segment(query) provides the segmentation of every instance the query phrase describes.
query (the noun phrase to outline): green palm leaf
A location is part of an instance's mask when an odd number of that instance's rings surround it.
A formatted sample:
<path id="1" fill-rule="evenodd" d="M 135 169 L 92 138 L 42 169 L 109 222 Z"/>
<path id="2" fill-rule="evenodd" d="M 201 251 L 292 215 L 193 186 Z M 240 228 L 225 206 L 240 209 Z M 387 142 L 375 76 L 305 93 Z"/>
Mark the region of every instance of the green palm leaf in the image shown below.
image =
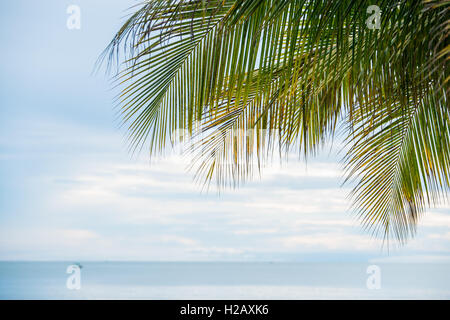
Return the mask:
<path id="1" fill-rule="evenodd" d="M 449 1 L 378 1 L 382 12 L 380 30 L 371 30 L 366 25 L 368 1 L 332 0 L 210 0 L 166 1 L 145 1 L 141 8 L 131 16 L 114 38 L 104 54 L 110 62 L 124 63 L 116 77 L 117 85 L 123 89 L 118 99 L 124 124 L 128 125 L 131 150 L 148 146 L 150 154 L 162 152 L 173 143 L 185 141 L 185 135 L 177 134 L 179 129 L 185 130 L 194 139 L 190 150 L 194 155 L 192 166 L 198 178 L 208 182 L 215 180 L 220 186 L 237 185 L 258 172 L 276 150 L 282 155 L 294 148 L 305 155 L 316 152 L 323 142 L 334 135 L 340 123 L 347 128 L 348 153 L 344 159 L 349 180 L 357 180 L 353 192 L 354 208 L 360 215 L 364 226 L 388 237 L 391 233 L 402 242 L 413 234 L 420 214 L 446 197 L 449 186 L 449 152 L 448 63 Z"/>

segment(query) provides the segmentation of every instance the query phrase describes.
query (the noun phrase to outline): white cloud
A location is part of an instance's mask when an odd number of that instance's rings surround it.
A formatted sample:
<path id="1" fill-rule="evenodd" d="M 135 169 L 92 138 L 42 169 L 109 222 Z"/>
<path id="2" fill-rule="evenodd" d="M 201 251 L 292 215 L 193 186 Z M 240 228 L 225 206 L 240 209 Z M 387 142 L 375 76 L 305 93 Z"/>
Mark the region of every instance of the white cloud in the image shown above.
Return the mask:
<path id="1" fill-rule="evenodd" d="M 178 156 L 170 154 L 165 159 L 147 162 L 136 159 L 98 157 L 91 162 L 72 154 L 70 170 L 54 171 L 37 180 L 40 203 L 32 206 L 30 218 L 35 226 L 29 227 L 15 225 L 2 235 L 0 258 L 11 257 L 71 258 L 153 260 L 219 260 L 223 258 L 240 259 L 277 254 L 295 255 L 303 253 L 328 254 L 336 251 L 377 255 L 381 250 L 381 243 L 367 234 L 354 234 L 361 229 L 359 223 L 349 212 L 348 188 L 339 188 L 340 164 L 315 161 L 306 165 L 293 160 L 280 166 L 275 163 L 264 170 L 260 181 L 251 182 L 237 190 L 224 190 L 219 197 L 214 186 L 209 193 L 201 192 L 201 187 L 192 181 L 192 173 L 186 172 L 186 162 Z M 437 209 L 425 215 L 419 226 L 421 236 L 395 252 L 404 254 L 447 253 L 449 247 L 450 217 Z M 91 142 L 100 149 L 108 139 Z M 81 140 L 97 133 L 85 131 Z M 57 138 L 52 144 L 62 144 Z"/>
<path id="2" fill-rule="evenodd" d="M 430 210 L 432 211 L 426 213 L 422 218 L 419 223 L 421 226 L 426 227 L 445 227 L 450 228 L 450 214 L 446 214 L 437 212 L 433 210 Z M 445 205 L 439 207 L 442 209 L 446 208 L 445 207 Z"/>
<path id="3" fill-rule="evenodd" d="M 440 234 L 430 234 L 428 237 L 432 239 L 439 239 L 443 240 L 450 241 L 450 232 L 446 232 L 448 233 Z"/>
<path id="4" fill-rule="evenodd" d="M 281 164 L 275 160 L 270 167 L 265 168 L 263 173 L 265 177 L 262 179 L 269 179 L 274 177 L 278 178 L 281 176 L 288 176 L 291 178 L 304 178 L 308 177 L 313 178 L 340 178 L 344 175 L 340 164 L 336 162 L 318 162 L 306 163 L 292 157 L 289 162 Z"/>
<path id="5" fill-rule="evenodd" d="M 381 240 L 371 238 L 367 236 L 347 234 L 337 233 L 316 233 L 318 234 L 313 234 L 293 236 L 279 238 L 279 241 L 282 246 L 293 249 L 298 248 L 305 250 L 315 250 L 319 251 L 326 250 L 345 250 L 352 251 L 356 250 L 358 251 L 367 250 L 371 251 L 381 247 Z"/>
<path id="6" fill-rule="evenodd" d="M 233 233 L 237 235 L 248 235 L 267 234 L 274 234 L 280 232 L 280 230 L 275 228 L 269 228 L 267 229 L 245 229 L 235 230 Z"/>
<path id="7" fill-rule="evenodd" d="M 450 263 L 450 256 L 442 255 L 422 255 L 416 254 L 418 255 L 411 255 L 389 256 L 378 258 L 370 259 L 370 263 L 403 263 L 407 264 L 414 263 Z"/>
<path id="8" fill-rule="evenodd" d="M 161 242 L 170 243 L 180 244 L 186 246 L 193 246 L 198 244 L 198 242 L 192 239 L 186 237 L 182 237 L 174 235 L 162 235 L 160 238 Z"/>

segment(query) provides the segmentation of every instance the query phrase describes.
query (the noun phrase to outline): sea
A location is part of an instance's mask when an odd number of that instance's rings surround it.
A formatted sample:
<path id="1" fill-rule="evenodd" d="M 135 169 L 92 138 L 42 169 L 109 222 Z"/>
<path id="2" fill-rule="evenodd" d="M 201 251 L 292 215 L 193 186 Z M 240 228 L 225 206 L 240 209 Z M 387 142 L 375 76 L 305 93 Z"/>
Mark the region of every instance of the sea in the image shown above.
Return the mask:
<path id="1" fill-rule="evenodd" d="M 160 300 L 203 299 L 213 300 L 218 299 L 272 299 L 276 300 L 309 299 L 450 299 L 450 264 L 439 263 L 409 264 L 395 264 L 391 263 L 372 265 L 368 263 L 307 263 L 255 262 L 87 262 L 0 262 L 0 299 L 36 299 L 40 300 L 55 299 L 156 299 Z"/>

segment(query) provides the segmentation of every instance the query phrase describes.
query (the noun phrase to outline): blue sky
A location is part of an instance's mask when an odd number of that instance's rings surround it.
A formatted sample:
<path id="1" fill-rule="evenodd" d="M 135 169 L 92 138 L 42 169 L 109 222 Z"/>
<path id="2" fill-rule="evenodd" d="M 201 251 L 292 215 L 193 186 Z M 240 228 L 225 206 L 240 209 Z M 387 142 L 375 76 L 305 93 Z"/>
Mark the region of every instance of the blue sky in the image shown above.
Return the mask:
<path id="1" fill-rule="evenodd" d="M 349 212 L 348 187 L 341 188 L 342 174 L 338 161 L 340 145 L 336 143 L 329 153 L 329 147 L 319 156 L 306 163 L 292 159 L 282 166 L 275 162 L 264 170 L 262 177 L 236 190 L 227 190 L 219 196 L 213 191 L 205 193 L 194 183 L 183 159 L 174 155 L 149 163 L 145 153 L 138 158 L 129 155 L 113 109 L 114 94 L 107 77 L 102 74 L 91 75 L 96 60 L 122 22 L 127 10 L 135 1 L 80 0 L 64 1 L 59 0 L 29 1 L 20 0 L 0 2 L 0 35 L 3 45 L 0 58 L 0 260 L 185 260 L 208 261 L 220 260 L 259 261 L 418 261 L 425 262 L 450 261 L 450 204 L 429 210 L 420 223 L 417 236 L 405 246 L 391 249 L 389 254 L 381 249 L 381 242 L 363 231 L 355 217 Z M 73 3 L 81 8 L 81 30 L 68 30 L 66 8 Z"/>

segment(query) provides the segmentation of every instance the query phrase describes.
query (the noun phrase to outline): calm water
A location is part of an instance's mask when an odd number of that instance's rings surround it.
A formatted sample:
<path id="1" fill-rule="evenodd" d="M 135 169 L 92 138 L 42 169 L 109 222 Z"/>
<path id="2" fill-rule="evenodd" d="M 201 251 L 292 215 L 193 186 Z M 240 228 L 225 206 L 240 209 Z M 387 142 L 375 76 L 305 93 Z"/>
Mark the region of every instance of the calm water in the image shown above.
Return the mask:
<path id="1" fill-rule="evenodd" d="M 69 290 L 66 286 L 66 280 L 70 275 L 66 273 L 66 268 L 73 262 L 0 262 L 0 299 L 450 299 L 450 264 L 378 264 L 381 271 L 380 282 L 382 287 L 377 290 L 367 289 L 366 282 L 369 275 L 365 272 L 369 264 L 345 263 L 189 263 L 127 262 L 82 262 L 80 290 Z"/>

